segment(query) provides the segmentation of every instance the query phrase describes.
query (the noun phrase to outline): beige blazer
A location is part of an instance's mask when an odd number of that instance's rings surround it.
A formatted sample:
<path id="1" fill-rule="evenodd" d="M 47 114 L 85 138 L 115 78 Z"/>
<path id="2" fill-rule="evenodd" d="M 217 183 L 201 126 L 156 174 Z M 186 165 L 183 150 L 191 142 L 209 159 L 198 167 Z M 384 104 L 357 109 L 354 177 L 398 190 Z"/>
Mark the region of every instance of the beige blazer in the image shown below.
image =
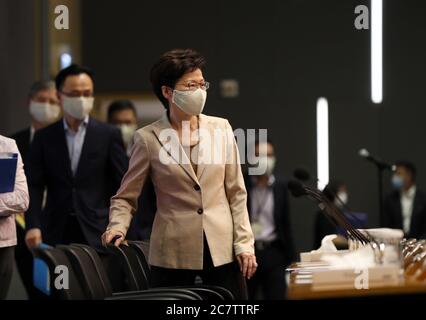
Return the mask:
<path id="1" fill-rule="evenodd" d="M 203 268 L 203 232 L 205 233 L 214 265 L 219 266 L 233 261 L 235 255 L 245 252 L 254 253 L 254 239 L 249 220 L 246 201 L 247 195 L 241 170 L 238 149 L 229 122 L 225 119 L 203 115 L 199 115 L 199 126 L 200 136 L 197 172 L 195 172 L 180 142 L 176 131 L 172 129 L 166 113 L 161 119 L 141 129 L 136 132 L 128 170 L 123 178 L 120 189 L 111 201 L 109 230 L 114 229 L 126 234 L 133 215 L 137 208 L 138 198 L 147 176 L 150 175 L 154 185 L 157 198 L 157 208 L 150 241 L 149 261 L 151 265 L 168 268 L 199 270 Z"/>

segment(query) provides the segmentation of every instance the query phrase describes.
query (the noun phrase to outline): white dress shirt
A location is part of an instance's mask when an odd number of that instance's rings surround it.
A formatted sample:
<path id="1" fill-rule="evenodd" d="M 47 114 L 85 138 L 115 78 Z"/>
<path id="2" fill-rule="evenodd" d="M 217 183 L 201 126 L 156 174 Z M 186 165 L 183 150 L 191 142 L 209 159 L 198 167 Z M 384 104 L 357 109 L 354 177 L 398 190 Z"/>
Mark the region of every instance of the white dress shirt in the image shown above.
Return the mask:
<path id="1" fill-rule="evenodd" d="M 256 241 L 261 241 L 270 242 L 275 240 L 277 236 L 275 230 L 274 207 L 273 182 L 275 182 L 275 178 L 272 174 L 268 180 L 267 187 L 261 187 L 257 185 L 257 179 L 253 177 L 253 187 L 250 193 L 251 203 L 251 222 L 254 235 Z"/>
<path id="2" fill-rule="evenodd" d="M 416 187 L 414 184 L 410 189 L 404 192 L 403 190 L 401 193 L 401 205 L 402 209 L 403 227 L 405 233 L 409 233 L 414 203 L 414 201 L 416 193 Z"/>
<path id="3" fill-rule="evenodd" d="M 66 138 L 68 148 L 72 172 L 74 176 L 77 170 L 83 146 L 86 133 L 87 126 L 89 121 L 89 116 L 86 116 L 79 126 L 77 132 L 73 131 L 68 125 L 64 117 L 63 120 Z"/>
<path id="4" fill-rule="evenodd" d="M 36 131 L 33 125 L 31 125 L 30 128 L 30 142 L 29 140 L 30 144 L 32 142 Z"/>

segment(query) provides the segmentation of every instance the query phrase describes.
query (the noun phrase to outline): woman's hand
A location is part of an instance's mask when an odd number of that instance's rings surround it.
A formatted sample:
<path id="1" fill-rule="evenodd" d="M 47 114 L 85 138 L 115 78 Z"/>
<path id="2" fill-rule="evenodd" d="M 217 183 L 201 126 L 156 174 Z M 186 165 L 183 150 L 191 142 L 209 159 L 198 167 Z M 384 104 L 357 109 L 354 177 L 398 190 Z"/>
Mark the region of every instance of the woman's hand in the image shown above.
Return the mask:
<path id="1" fill-rule="evenodd" d="M 245 252 L 240 254 L 236 257 L 240 267 L 240 271 L 242 272 L 243 276 L 249 279 L 253 276 L 256 271 L 258 265 L 256 261 L 256 257 L 254 254 L 248 253 Z"/>
<path id="2" fill-rule="evenodd" d="M 112 230 L 107 230 L 101 237 L 103 246 L 106 246 L 111 243 L 114 238 L 116 238 L 116 239 L 112 244 L 118 247 L 124 240 L 124 234 L 121 232 L 116 230 L 110 229 Z"/>

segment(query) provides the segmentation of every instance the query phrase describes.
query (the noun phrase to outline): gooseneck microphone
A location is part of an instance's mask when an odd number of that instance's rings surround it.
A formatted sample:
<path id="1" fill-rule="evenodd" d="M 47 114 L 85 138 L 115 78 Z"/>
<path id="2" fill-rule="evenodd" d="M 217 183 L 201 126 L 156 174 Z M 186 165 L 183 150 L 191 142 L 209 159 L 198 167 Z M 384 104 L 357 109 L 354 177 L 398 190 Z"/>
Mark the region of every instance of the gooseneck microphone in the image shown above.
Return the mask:
<path id="1" fill-rule="evenodd" d="M 293 173 L 293 176 L 297 179 L 301 181 L 306 182 L 310 180 L 311 180 L 311 176 L 308 171 L 302 168 L 296 168 Z"/>
<path id="2" fill-rule="evenodd" d="M 365 158 L 366 160 L 371 162 L 378 166 L 380 169 L 384 170 L 388 170 L 393 171 L 394 169 L 394 165 L 389 164 L 374 156 L 370 154 L 370 153 L 367 149 L 363 148 L 361 149 L 360 149 L 358 153 L 360 157 Z"/>
<path id="3" fill-rule="evenodd" d="M 338 227 L 341 227 L 346 233 L 348 237 L 353 239 L 358 240 L 362 243 L 366 244 L 375 240 L 370 236 L 368 234 L 368 237 L 355 228 L 351 224 L 341 210 L 331 201 L 319 190 L 313 187 L 307 186 L 298 181 L 292 180 L 288 182 L 288 187 L 292 195 L 297 198 L 305 196 L 317 203 L 322 212 Z"/>

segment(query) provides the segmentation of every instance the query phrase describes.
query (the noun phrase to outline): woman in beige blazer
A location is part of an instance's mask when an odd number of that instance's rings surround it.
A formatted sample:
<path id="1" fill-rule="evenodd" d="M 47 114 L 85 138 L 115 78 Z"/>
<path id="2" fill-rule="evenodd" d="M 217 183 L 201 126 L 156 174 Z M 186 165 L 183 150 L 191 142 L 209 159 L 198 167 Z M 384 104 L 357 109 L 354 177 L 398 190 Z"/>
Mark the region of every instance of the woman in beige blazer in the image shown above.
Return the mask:
<path id="1" fill-rule="evenodd" d="M 157 197 L 157 209 L 151 235 L 149 261 L 152 267 L 153 286 L 192 285 L 198 274 L 205 284 L 225 286 L 241 298 L 245 295 L 238 291 L 242 277 L 250 278 L 255 272 L 257 265 L 253 247 L 254 240 L 247 211 L 246 191 L 239 161 L 238 149 L 229 122 L 225 119 L 201 114 L 206 100 L 206 91 L 209 85 L 203 78 L 202 69 L 205 59 L 192 49 L 178 49 L 166 52 L 153 67 L 150 76 L 154 91 L 166 109 L 162 118 L 136 132 L 128 170 L 117 193 L 111 200 L 110 222 L 102 238 L 104 245 L 118 238 L 114 245 L 119 245 L 124 239 L 133 215 L 137 208 L 138 198 L 147 176 L 151 177 Z"/>

